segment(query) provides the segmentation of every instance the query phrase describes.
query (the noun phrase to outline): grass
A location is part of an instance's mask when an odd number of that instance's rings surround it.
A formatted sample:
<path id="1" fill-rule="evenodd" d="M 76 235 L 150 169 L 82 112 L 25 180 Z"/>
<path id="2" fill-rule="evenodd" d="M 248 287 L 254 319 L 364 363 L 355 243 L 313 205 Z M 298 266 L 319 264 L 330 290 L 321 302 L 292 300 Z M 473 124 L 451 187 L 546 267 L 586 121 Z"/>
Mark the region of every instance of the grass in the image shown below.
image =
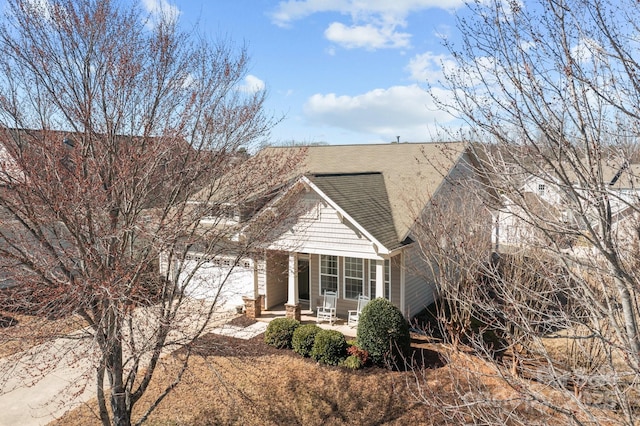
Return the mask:
<path id="1" fill-rule="evenodd" d="M 66 335 L 83 327 L 83 321 L 78 317 L 73 315 L 57 319 L 50 319 L 40 316 L 28 315 L 19 313 L 0 311 L 0 358 L 9 356 L 29 349 L 50 339 Z"/>

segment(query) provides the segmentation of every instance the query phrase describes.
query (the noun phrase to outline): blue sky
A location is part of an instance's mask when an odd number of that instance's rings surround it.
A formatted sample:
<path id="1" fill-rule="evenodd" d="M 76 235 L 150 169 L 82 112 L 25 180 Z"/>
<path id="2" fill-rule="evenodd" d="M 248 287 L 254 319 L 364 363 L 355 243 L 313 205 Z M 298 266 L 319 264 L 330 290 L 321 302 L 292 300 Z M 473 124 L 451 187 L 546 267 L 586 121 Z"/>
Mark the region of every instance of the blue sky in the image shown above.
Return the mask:
<path id="1" fill-rule="evenodd" d="M 238 44 L 246 43 L 252 59 L 246 84 L 252 87 L 266 87 L 268 94 L 267 111 L 277 116 L 284 115 L 284 120 L 273 129 L 271 139 L 274 144 L 291 142 L 323 142 L 333 144 L 382 143 L 394 140 L 399 136 L 401 141 L 428 141 L 434 139 L 437 125 L 451 124 L 452 118 L 434 107 L 426 86 L 426 82 L 437 83 L 441 61 L 446 59 L 446 53 L 442 47 L 442 36 L 455 37 L 454 13 L 464 4 L 459 0 L 301 0 L 278 1 L 257 0 L 139 0 L 148 11 L 161 8 L 179 13 L 179 20 L 187 29 L 197 23 L 200 31 L 213 38 L 228 37 Z"/>

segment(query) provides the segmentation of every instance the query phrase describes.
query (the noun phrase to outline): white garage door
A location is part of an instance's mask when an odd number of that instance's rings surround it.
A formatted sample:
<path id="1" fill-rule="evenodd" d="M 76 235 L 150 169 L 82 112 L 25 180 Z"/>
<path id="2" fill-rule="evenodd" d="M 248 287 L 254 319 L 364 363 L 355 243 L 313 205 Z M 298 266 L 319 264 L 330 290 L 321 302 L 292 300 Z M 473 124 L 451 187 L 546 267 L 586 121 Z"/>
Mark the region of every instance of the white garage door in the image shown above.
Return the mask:
<path id="1" fill-rule="evenodd" d="M 187 284 L 185 279 L 190 275 L 197 264 L 197 260 L 186 260 L 184 268 L 181 275 L 180 284 L 185 286 L 185 294 L 196 299 L 213 300 L 217 297 L 217 305 L 220 310 L 231 310 L 239 305 L 243 305 L 242 296 L 253 296 L 254 284 L 253 262 L 248 259 L 241 260 L 238 265 L 232 267 L 234 259 L 216 258 L 215 260 L 203 262 Z"/>

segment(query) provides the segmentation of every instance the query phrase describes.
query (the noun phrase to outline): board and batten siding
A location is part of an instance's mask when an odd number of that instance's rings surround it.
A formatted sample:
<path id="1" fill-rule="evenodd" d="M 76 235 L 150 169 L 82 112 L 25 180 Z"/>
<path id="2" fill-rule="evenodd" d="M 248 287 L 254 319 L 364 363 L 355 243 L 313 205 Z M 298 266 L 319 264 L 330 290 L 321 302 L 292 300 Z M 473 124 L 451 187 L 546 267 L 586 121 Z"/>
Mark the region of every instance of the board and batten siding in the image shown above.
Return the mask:
<path id="1" fill-rule="evenodd" d="M 287 253 L 280 253 L 270 252 L 267 254 L 266 271 L 266 277 L 267 281 L 265 303 L 267 309 L 287 302 L 288 294 L 288 262 L 289 258 Z"/>
<path id="2" fill-rule="evenodd" d="M 405 256 L 405 315 L 408 319 L 416 315 L 434 302 L 437 294 L 437 288 L 429 267 L 422 256 L 417 246 L 408 247 L 404 252 Z"/>
<path id="3" fill-rule="evenodd" d="M 315 310 L 319 303 L 321 303 L 321 298 L 318 297 L 319 293 L 320 261 L 320 255 L 309 255 L 309 263 L 310 281 L 309 285 L 310 297 L 310 309 L 315 311 Z"/>
<path id="4" fill-rule="evenodd" d="M 304 211 L 292 224 L 288 224 L 286 228 L 275 240 L 271 245 L 269 249 L 315 254 L 330 254 L 338 256 L 346 256 L 366 258 L 377 258 L 372 242 L 356 229 L 346 218 L 342 218 L 338 211 L 329 205 L 315 192 L 309 192 L 304 195 L 301 201 Z"/>

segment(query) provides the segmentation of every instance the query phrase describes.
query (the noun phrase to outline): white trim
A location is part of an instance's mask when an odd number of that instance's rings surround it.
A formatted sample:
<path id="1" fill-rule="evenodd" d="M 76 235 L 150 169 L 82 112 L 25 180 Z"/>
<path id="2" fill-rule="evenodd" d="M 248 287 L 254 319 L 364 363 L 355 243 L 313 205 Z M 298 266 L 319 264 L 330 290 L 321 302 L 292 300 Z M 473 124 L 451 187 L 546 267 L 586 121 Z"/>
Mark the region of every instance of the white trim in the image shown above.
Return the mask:
<path id="1" fill-rule="evenodd" d="M 376 272 L 376 298 L 379 297 L 385 298 L 385 266 L 384 268 L 385 261 L 376 260 L 375 268 Z"/>
<path id="2" fill-rule="evenodd" d="M 368 279 L 369 297 L 373 299 L 370 289 L 372 284 L 371 273 L 372 268 L 374 269 L 375 279 L 373 282 L 375 289 L 375 293 L 376 297 L 382 297 L 386 298 L 387 288 L 390 296 L 391 294 L 391 259 L 378 259 L 380 260 L 369 261 L 368 274 L 369 274 Z M 389 266 L 389 281 L 386 280 L 386 269 L 387 261 Z"/>
<path id="3" fill-rule="evenodd" d="M 288 264 L 288 305 L 296 305 L 298 302 L 298 295 L 297 262 L 297 258 L 296 253 L 289 253 Z"/>
<path id="4" fill-rule="evenodd" d="M 365 286 L 366 281 L 367 283 L 365 272 L 365 262 L 363 258 L 359 257 L 350 257 L 348 258 L 357 259 L 360 261 L 362 275 L 361 280 L 362 284 L 362 288 L 360 293 L 353 298 L 347 297 L 346 286 L 346 281 L 347 277 L 346 272 L 346 261 L 347 257 L 343 257 L 342 266 L 342 275 L 343 299 L 348 300 L 357 300 L 358 296 L 364 294 Z M 355 277 L 351 277 L 351 276 L 347 278 L 358 279 Z"/>
<path id="5" fill-rule="evenodd" d="M 386 255 L 382 256 L 382 255 L 377 256 L 371 253 L 366 253 L 358 251 L 352 251 L 348 250 L 342 251 L 329 251 L 325 249 L 315 249 L 311 247 L 299 247 L 305 253 L 315 255 L 330 255 L 342 257 L 356 257 L 371 260 L 382 260 L 390 258 Z M 282 251 L 285 246 L 271 246 L 266 250 Z"/>
<path id="6" fill-rule="evenodd" d="M 404 314 L 406 318 L 407 312 L 405 311 L 406 307 L 405 292 L 405 258 L 404 253 L 401 253 L 400 270 L 400 309 Z M 391 269 L 389 273 L 391 274 Z M 391 282 L 391 275 L 390 279 Z"/>
<path id="7" fill-rule="evenodd" d="M 323 277 L 322 268 L 322 256 L 332 256 L 336 258 L 336 290 L 335 290 L 339 298 L 340 278 L 340 256 L 333 254 L 320 254 L 318 261 L 318 269 L 319 273 L 318 278 L 318 287 L 319 295 L 323 297 L 322 290 L 322 275 Z M 323 274 L 326 276 L 333 276 L 335 275 Z"/>

